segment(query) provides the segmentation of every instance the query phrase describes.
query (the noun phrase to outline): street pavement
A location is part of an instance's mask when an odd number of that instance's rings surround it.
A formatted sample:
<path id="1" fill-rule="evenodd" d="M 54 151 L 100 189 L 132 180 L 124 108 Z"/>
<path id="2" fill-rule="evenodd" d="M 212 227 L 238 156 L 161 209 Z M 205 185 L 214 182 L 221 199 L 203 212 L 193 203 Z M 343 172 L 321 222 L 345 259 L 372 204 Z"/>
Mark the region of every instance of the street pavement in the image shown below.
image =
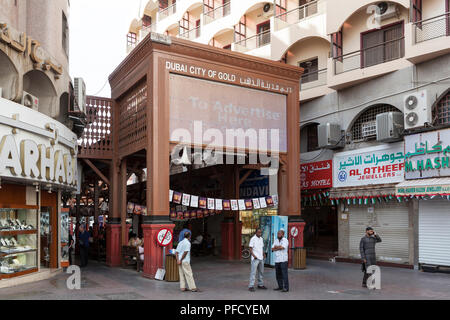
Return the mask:
<path id="1" fill-rule="evenodd" d="M 290 292 L 284 293 L 272 290 L 276 285 L 274 269 L 266 267 L 264 273 L 267 290 L 247 291 L 250 266 L 246 261 L 224 261 L 217 258 L 192 258 L 192 267 L 196 284 L 203 292 L 195 293 L 190 292 L 184 293 L 179 291 L 179 283 L 173 283 L 146 279 L 132 268 L 111 268 L 91 260 L 88 267 L 82 269 L 81 290 L 69 290 L 65 284 L 69 274 L 61 273 L 50 279 L 14 287 L 0 289 L 0 300 L 7 300 L 130 300 L 150 299 L 177 300 L 269 300 L 278 299 L 287 300 L 291 299 L 324 300 L 364 300 L 429 299 L 433 300 L 450 299 L 450 274 L 428 273 L 406 269 L 387 267 L 381 267 L 381 290 L 369 290 L 361 287 L 362 273 L 359 264 L 343 263 L 334 263 L 327 261 L 309 259 L 305 270 L 289 270 Z"/>

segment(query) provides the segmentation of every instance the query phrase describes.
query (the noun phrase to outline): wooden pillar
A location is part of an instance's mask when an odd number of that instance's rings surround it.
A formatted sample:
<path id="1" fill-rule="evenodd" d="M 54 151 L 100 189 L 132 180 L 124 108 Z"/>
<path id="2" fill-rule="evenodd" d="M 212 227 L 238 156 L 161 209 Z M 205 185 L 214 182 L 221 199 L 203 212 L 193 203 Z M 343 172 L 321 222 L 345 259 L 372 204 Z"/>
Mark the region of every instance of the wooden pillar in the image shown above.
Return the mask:
<path id="1" fill-rule="evenodd" d="M 147 141 L 146 145 L 147 169 L 146 194 L 147 216 L 143 217 L 143 222 L 142 227 L 144 235 L 144 259 L 143 276 L 149 278 L 153 279 L 158 268 L 162 267 L 162 260 L 163 248 L 156 243 L 156 235 L 158 230 L 164 227 L 173 230 L 174 224 L 170 221 L 169 214 L 170 209 L 169 200 L 170 176 L 169 119 L 169 73 L 165 68 L 164 60 L 159 54 L 153 53 L 147 75 Z"/>
<path id="2" fill-rule="evenodd" d="M 94 181 L 94 223 L 96 223 L 98 222 L 99 210 L 99 190 L 98 181 L 96 178 Z"/>
<path id="3" fill-rule="evenodd" d="M 127 210 L 127 159 L 125 158 L 121 160 L 120 171 L 120 206 L 119 211 L 120 209 L 121 232 L 121 245 L 127 245 L 128 241 L 128 232 L 126 224 Z"/>

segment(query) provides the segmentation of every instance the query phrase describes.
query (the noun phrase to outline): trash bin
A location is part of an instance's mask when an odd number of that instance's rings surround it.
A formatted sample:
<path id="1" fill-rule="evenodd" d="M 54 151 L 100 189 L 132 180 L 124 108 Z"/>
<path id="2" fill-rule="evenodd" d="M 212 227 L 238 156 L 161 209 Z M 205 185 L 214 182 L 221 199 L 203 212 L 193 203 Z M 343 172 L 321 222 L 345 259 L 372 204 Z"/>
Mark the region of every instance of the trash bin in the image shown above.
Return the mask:
<path id="1" fill-rule="evenodd" d="M 175 254 L 168 254 L 167 256 L 166 254 L 166 259 L 165 270 L 166 268 L 165 280 L 169 282 L 178 282 L 179 280 L 179 272 Z"/>
<path id="2" fill-rule="evenodd" d="M 306 249 L 302 247 L 295 247 L 297 248 L 292 248 L 293 252 L 293 268 L 296 269 L 306 269 Z"/>

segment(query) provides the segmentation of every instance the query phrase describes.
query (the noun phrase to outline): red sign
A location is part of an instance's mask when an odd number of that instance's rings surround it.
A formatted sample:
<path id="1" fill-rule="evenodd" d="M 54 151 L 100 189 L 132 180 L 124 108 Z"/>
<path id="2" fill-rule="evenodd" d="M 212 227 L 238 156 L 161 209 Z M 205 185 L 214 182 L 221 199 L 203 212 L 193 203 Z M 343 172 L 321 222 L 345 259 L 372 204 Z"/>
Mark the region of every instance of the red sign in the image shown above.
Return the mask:
<path id="1" fill-rule="evenodd" d="M 313 189 L 332 188 L 332 160 L 325 160 L 327 161 L 322 161 L 304 164 L 301 164 L 301 175 L 300 173 L 301 181 L 301 189 Z"/>

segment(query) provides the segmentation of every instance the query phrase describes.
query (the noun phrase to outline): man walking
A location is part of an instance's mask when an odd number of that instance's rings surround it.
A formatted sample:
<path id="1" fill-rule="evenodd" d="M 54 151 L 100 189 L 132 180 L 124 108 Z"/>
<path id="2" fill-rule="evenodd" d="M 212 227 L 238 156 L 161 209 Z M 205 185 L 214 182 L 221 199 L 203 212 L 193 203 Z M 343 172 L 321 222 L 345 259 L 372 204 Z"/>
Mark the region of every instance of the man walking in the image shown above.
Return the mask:
<path id="1" fill-rule="evenodd" d="M 367 227 L 365 236 L 361 238 L 360 245 L 360 251 L 361 259 L 363 260 L 363 264 L 362 269 L 364 273 L 362 287 L 367 287 L 367 279 L 369 278 L 369 274 L 367 272 L 367 268 L 372 265 L 376 265 L 376 256 L 375 247 L 376 243 L 383 241 L 381 239 L 375 232 L 372 227 Z"/>
<path id="2" fill-rule="evenodd" d="M 258 277 L 258 289 L 267 289 L 263 283 L 264 261 L 266 257 L 264 250 L 264 241 L 262 237 L 262 229 L 258 228 L 255 235 L 251 239 L 249 244 L 249 248 L 251 255 L 251 270 L 249 287 L 249 291 L 254 292 L 255 290 L 254 286 L 256 273 Z"/>
<path id="3" fill-rule="evenodd" d="M 80 246 L 80 255 L 81 263 L 80 267 L 86 267 L 88 263 L 89 240 L 90 235 L 88 231 L 85 229 L 85 225 L 82 223 L 79 227 L 79 233 L 78 237 L 79 241 L 78 242 Z"/>
<path id="4" fill-rule="evenodd" d="M 278 283 L 278 287 L 274 289 L 276 291 L 289 292 L 288 271 L 288 250 L 289 244 L 288 240 L 284 237 L 285 233 L 283 229 L 278 231 L 277 236 L 272 247 L 272 252 L 275 252 L 275 260 L 276 278 Z"/>
<path id="5" fill-rule="evenodd" d="M 183 240 L 178 244 L 176 251 L 176 255 L 177 263 L 179 268 L 180 284 L 180 288 L 182 292 L 188 291 L 186 288 L 186 281 L 190 291 L 195 292 L 201 291 L 197 289 L 195 283 L 193 276 L 192 271 L 190 264 L 190 260 L 191 242 L 190 244 L 191 232 L 185 232 Z"/>

